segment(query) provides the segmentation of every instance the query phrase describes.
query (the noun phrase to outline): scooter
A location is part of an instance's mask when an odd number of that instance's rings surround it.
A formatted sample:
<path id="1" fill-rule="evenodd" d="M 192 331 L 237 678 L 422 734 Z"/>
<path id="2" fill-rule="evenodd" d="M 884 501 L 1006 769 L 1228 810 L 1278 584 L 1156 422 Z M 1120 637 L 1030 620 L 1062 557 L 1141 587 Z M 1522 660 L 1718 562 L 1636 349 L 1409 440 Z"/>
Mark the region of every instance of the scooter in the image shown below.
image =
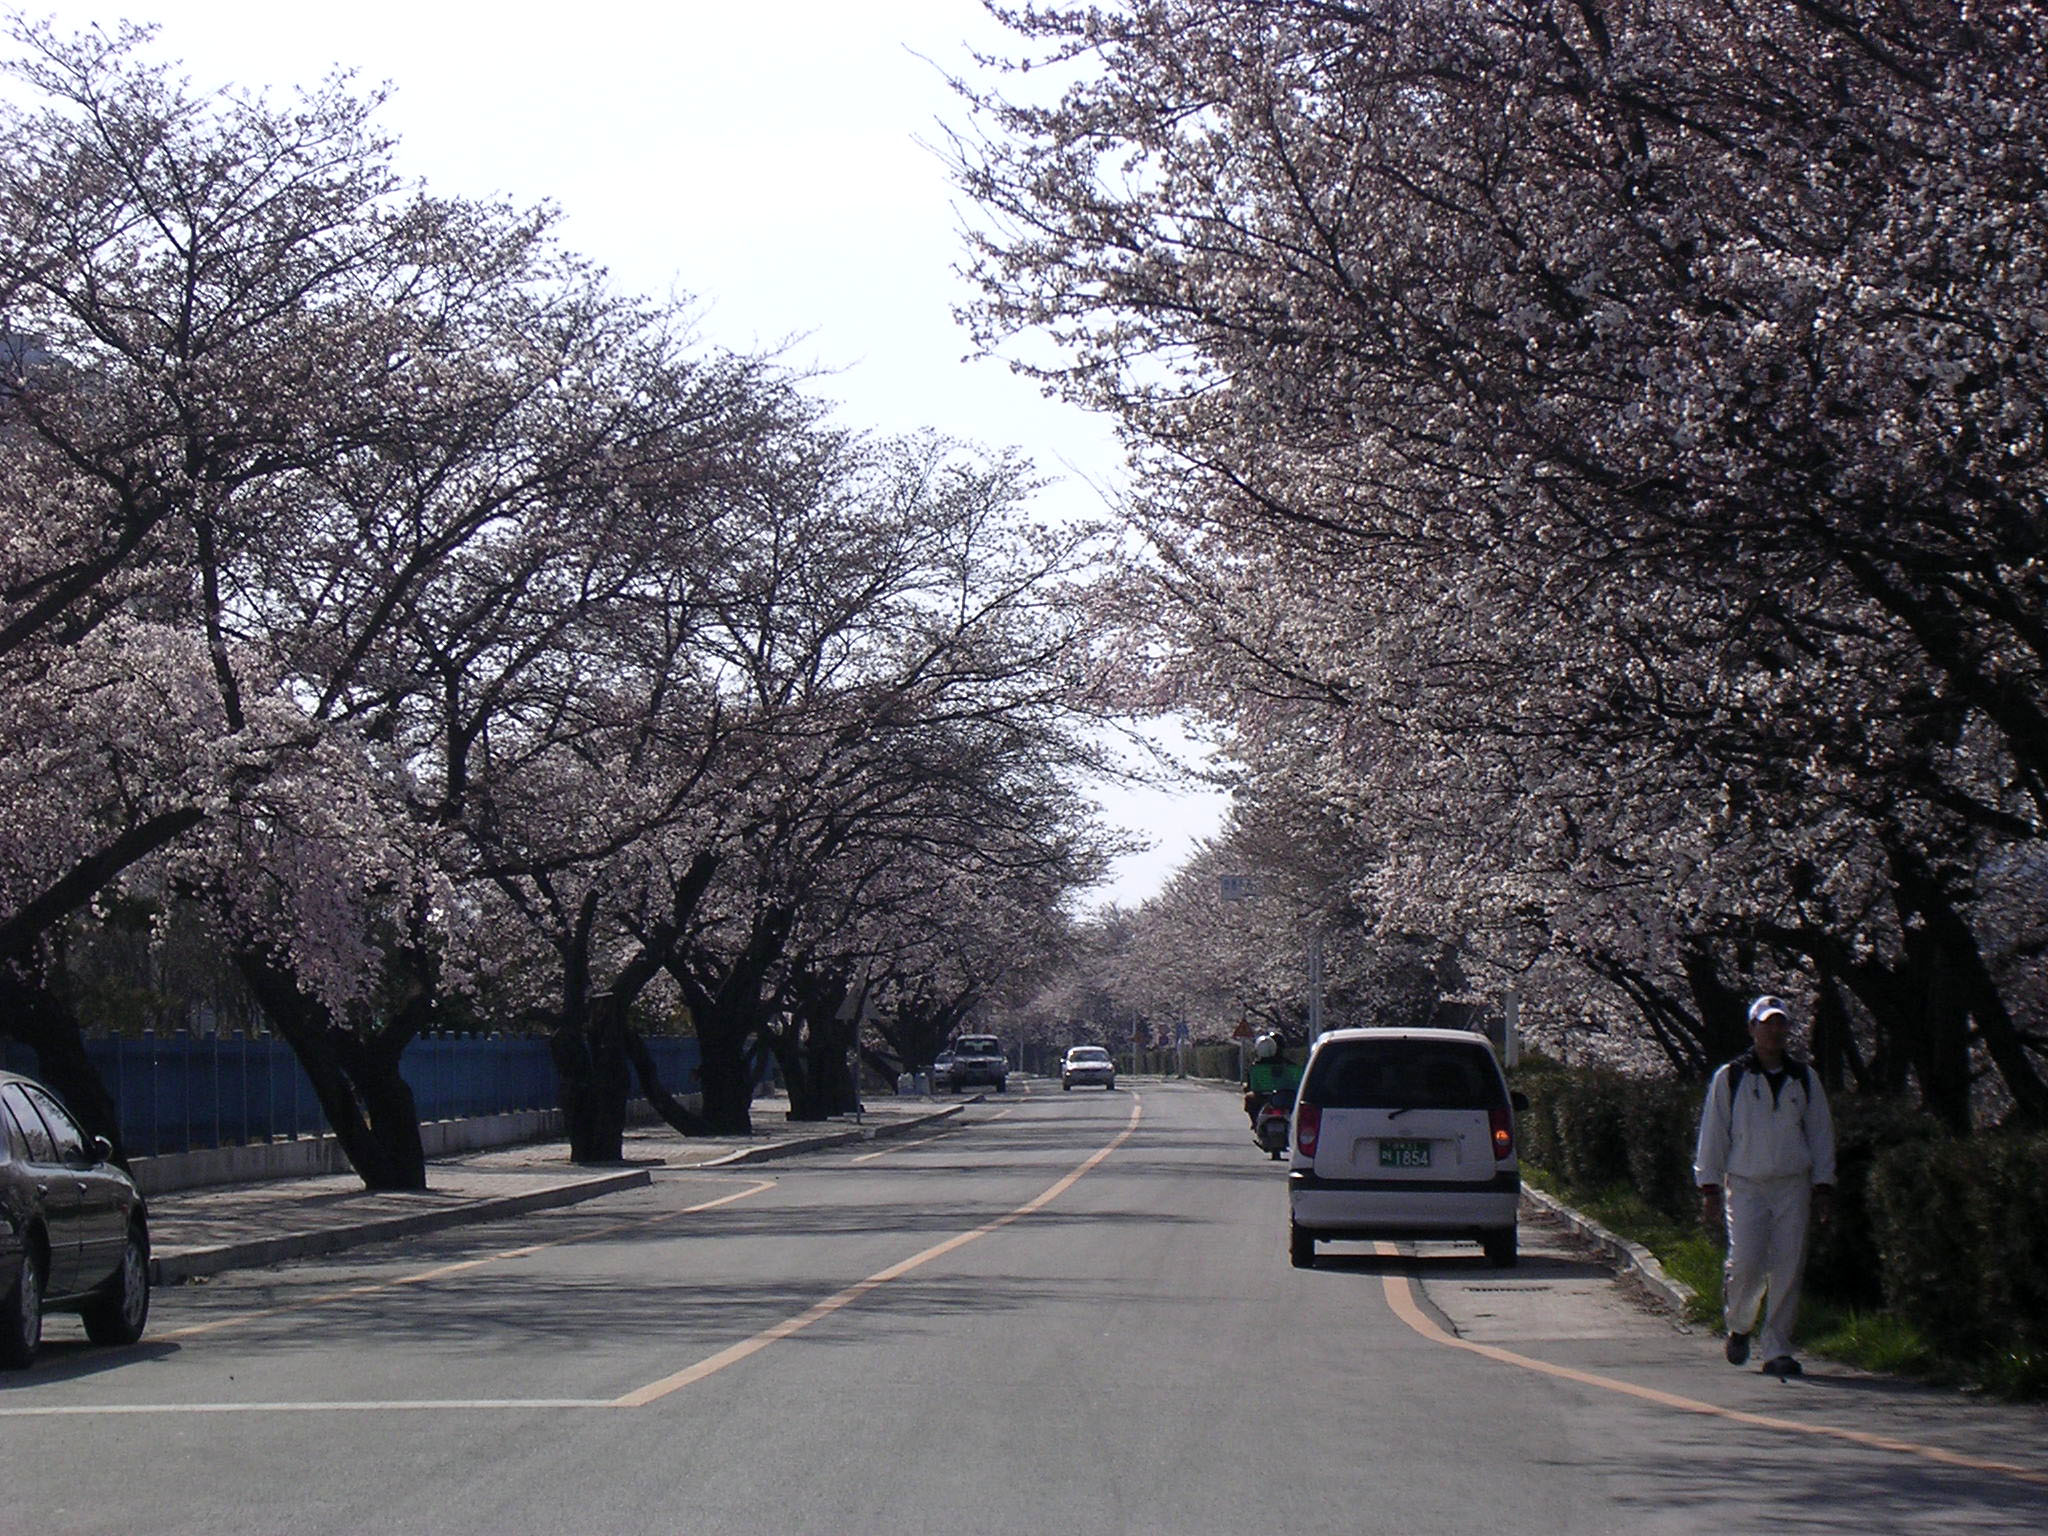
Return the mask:
<path id="1" fill-rule="evenodd" d="M 1258 1103 L 1250 1109 L 1254 1140 L 1275 1160 L 1282 1158 L 1287 1151 L 1289 1140 L 1290 1105 L 1284 1103 L 1276 1095 L 1257 1095 Z"/>

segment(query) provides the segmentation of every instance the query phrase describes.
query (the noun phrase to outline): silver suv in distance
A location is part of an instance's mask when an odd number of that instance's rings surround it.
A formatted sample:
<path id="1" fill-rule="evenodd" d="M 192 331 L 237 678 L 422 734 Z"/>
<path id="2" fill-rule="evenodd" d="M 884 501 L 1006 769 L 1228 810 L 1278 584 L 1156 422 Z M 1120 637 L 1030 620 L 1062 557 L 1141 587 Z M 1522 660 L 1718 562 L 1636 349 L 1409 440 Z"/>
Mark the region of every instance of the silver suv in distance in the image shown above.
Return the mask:
<path id="1" fill-rule="evenodd" d="M 957 1038 L 951 1046 L 952 1065 L 948 1075 L 948 1086 L 955 1091 L 978 1085 L 993 1086 L 999 1094 L 1007 1091 L 1008 1062 L 1000 1038 L 990 1035 L 970 1035 Z"/>
<path id="2" fill-rule="evenodd" d="M 1480 1035 L 1451 1030 L 1366 1028 L 1331 1031 L 1314 1042 L 1293 1113 L 1289 1186 L 1291 1263 L 1297 1267 L 1313 1266 L 1317 1241 L 1387 1239 L 1476 1239 L 1496 1267 L 1515 1264 L 1520 1187 L 1513 1113 L 1527 1101 L 1510 1091 L 1489 1042 Z"/>

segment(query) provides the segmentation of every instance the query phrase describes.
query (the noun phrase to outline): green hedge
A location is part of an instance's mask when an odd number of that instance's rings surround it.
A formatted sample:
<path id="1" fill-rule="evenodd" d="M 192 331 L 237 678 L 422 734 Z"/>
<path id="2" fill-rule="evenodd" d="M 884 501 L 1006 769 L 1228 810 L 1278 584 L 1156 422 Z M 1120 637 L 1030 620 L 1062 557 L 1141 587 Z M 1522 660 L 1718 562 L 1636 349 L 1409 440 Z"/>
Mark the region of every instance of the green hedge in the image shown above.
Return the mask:
<path id="1" fill-rule="evenodd" d="M 1685 1221 L 1697 1215 L 1699 1200 L 1692 1170 L 1693 1152 L 1702 1096 L 1700 1088 L 1672 1080 L 1635 1079 L 1626 1079 L 1621 1089 L 1624 1152 L 1631 1184 L 1651 1208 L 1674 1220 Z"/>
<path id="2" fill-rule="evenodd" d="M 1874 1157 L 1868 1197 L 1886 1300 L 1945 1352 L 1962 1360 L 2023 1364 L 2048 1360 L 2048 1136 L 1986 1135 L 1970 1140 L 1930 1140 L 1887 1147 Z"/>
<path id="3" fill-rule="evenodd" d="M 1942 1125 L 1906 1100 L 1845 1095 L 1831 1099 L 1837 1143 L 1837 1217 L 1828 1229 L 1815 1233 L 1809 1248 L 1808 1285 L 1815 1294 L 1848 1307 L 1869 1310 L 1890 1305 L 1880 1260 L 1881 1226 L 1871 1206 L 1873 1168 L 1880 1154 L 1892 1147 L 1924 1155 L 1931 1142 L 1947 1138 Z"/>

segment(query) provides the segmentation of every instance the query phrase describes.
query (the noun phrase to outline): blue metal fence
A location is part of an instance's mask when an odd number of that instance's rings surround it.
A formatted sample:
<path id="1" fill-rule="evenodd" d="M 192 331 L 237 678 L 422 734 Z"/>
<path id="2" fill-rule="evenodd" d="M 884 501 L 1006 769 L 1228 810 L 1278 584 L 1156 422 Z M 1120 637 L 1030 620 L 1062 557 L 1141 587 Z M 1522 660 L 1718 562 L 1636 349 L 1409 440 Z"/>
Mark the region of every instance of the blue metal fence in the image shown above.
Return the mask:
<path id="1" fill-rule="evenodd" d="M 88 1040 L 85 1045 L 117 1105 L 123 1139 L 131 1156 L 156 1155 L 323 1134 L 328 1128 L 309 1081 L 287 1044 L 273 1036 L 193 1036 L 181 1031 L 172 1035 Z M 422 1122 L 560 1107 L 559 1085 L 545 1039 L 426 1036 L 413 1041 L 401 1059 L 401 1071 L 414 1094 Z M 698 1091 L 698 1042 L 693 1038 L 654 1037 L 646 1041 L 667 1091 L 679 1095 Z M 0 1043 L 0 1063 L 36 1075 L 35 1051 L 10 1041 Z"/>

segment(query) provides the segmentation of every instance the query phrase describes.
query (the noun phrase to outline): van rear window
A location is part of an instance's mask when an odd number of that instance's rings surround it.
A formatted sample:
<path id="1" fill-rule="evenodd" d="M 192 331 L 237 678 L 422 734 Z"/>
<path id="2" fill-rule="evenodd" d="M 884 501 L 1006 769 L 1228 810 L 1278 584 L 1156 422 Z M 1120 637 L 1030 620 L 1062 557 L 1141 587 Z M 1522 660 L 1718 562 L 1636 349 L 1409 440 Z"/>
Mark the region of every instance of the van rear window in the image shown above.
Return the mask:
<path id="1" fill-rule="evenodd" d="M 1319 1052 L 1302 1094 L 1305 1101 L 1327 1108 L 1396 1108 L 1493 1109 L 1506 1103 L 1500 1078 L 1487 1049 L 1440 1042 L 1388 1040 L 1351 1042 Z"/>

